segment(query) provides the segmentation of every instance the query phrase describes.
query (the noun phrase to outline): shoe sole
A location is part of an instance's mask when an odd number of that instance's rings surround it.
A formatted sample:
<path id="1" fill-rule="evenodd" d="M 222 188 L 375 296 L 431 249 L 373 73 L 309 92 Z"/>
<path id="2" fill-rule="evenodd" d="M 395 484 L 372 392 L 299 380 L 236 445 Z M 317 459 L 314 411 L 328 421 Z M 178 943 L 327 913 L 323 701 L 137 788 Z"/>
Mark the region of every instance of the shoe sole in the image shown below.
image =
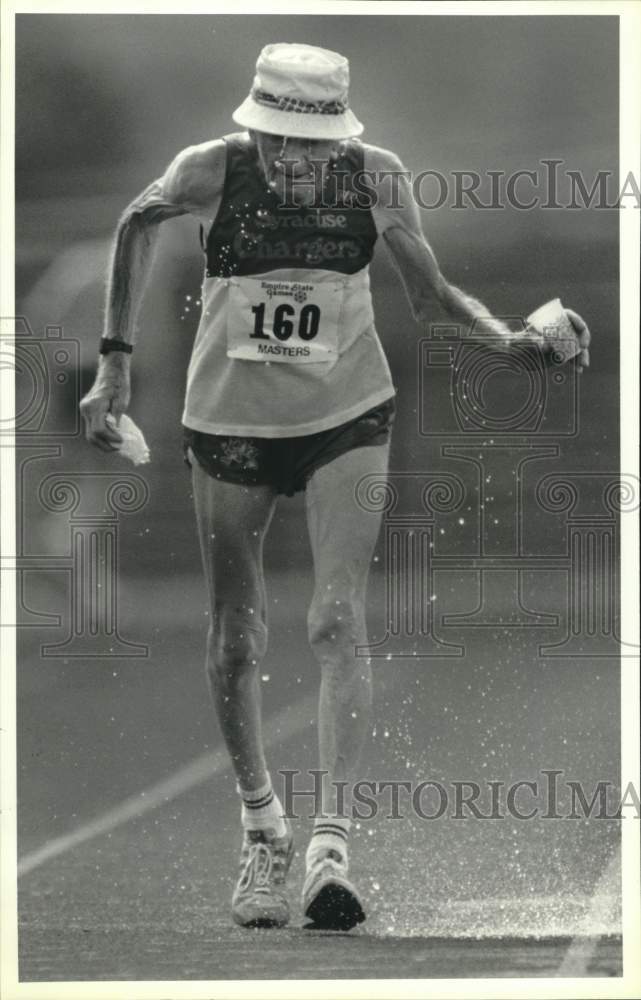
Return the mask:
<path id="1" fill-rule="evenodd" d="M 361 903 L 355 892 L 346 885 L 339 881 L 329 880 L 323 884 L 305 909 L 305 915 L 310 921 L 312 926 L 307 929 L 317 929 L 347 931 L 366 920 L 366 916 Z"/>

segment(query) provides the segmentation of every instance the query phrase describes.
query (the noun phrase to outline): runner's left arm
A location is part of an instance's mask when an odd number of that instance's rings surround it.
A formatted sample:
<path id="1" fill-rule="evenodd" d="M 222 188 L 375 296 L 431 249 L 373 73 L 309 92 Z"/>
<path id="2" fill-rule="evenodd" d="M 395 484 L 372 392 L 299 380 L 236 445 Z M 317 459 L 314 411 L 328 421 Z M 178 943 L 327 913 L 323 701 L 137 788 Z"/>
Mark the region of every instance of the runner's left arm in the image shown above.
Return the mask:
<path id="1" fill-rule="evenodd" d="M 513 344 L 527 342 L 544 346 L 544 338 L 534 331 L 526 329 L 519 331 L 512 330 L 501 319 L 493 317 L 489 309 L 478 300 L 449 282 L 442 273 L 434 253 L 423 233 L 419 210 L 414 198 L 409 176 L 398 157 L 388 151 L 367 147 L 369 152 L 366 162 L 369 174 L 373 181 L 375 203 L 373 211 L 378 231 L 382 234 L 402 279 L 415 319 L 426 328 L 434 320 L 436 309 L 441 309 L 468 333 L 472 330 L 475 337 L 483 337 L 495 348 L 508 351 Z M 576 332 L 581 352 L 579 365 L 589 365 L 588 347 L 591 337 L 586 324 L 578 314 L 567 308 L 566 313 Z"/>

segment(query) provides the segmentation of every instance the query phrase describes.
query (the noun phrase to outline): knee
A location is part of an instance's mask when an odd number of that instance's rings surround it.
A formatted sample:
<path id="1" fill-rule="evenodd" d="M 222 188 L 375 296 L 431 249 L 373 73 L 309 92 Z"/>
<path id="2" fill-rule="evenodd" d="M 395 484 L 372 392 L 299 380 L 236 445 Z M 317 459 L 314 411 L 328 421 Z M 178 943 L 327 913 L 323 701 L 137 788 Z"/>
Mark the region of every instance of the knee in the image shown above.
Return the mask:
<path id="1" fill-rule="evenodd" d="M 253 620 L 254 616 L 231 615 L 220 609 L 215 615 L 208 636 L 208 670 L 214 680 L 234 681 L 256 671 L 260 660 L 264 657 L 267 646 L 267 628 L 260 618 Z"/>
<path id="2" fill-rule="evenodd" d="M 362 641 L 362 634 L 364 619 L 363 611 L 352 598 L 332 598 L 313 602 L 308 615 L 308 633 L 310 645 L 318 656 L 336 649 L 344 649 L 355 645 Z"/>

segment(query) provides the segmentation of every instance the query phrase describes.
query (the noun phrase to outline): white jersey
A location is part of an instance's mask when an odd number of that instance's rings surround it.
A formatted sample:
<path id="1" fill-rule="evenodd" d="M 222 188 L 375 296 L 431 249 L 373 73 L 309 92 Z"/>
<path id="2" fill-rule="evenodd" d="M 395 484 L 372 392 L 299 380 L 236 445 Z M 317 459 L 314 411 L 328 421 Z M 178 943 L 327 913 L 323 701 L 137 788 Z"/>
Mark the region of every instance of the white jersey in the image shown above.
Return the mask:
<path id="1" fill-rule="evenodd" d="M 388 365 L 374 323 L 368 265 L 377 233 L 369 210 L 349 204 L 317 209 L 283 209 L 274 205 L 274 194 L 267 189 L 247 136 L 228 137 L 227 170 L 221 206 L 207 240 L 207 271 L 202 290 L 202 312 L 188 371 L 183 425 L 204 433 L 273 438 L 302 436 L 329 429 L 352 419 L 396 394 Z M 352 168 L 359 151 L 352 148 L 344 156 Z"/>

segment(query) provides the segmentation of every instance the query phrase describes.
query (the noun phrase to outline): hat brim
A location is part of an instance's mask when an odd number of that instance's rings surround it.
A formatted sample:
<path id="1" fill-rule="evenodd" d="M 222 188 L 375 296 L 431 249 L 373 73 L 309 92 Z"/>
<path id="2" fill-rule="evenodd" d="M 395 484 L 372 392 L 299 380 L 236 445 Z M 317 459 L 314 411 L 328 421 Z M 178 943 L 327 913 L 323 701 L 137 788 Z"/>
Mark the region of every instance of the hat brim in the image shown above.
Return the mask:
<path id="1" fill-rule="evenodd" d="M 346 139 L 360 135 L 365 128 L 350 109 L 340 114 L 334 115 L 315 113 L 303 113 L 270 108 L 256 102 L 250 95 L 234 112 L 232 117 L 235 122 L 245 128 L 277 135 L 315 139 Z"/>

